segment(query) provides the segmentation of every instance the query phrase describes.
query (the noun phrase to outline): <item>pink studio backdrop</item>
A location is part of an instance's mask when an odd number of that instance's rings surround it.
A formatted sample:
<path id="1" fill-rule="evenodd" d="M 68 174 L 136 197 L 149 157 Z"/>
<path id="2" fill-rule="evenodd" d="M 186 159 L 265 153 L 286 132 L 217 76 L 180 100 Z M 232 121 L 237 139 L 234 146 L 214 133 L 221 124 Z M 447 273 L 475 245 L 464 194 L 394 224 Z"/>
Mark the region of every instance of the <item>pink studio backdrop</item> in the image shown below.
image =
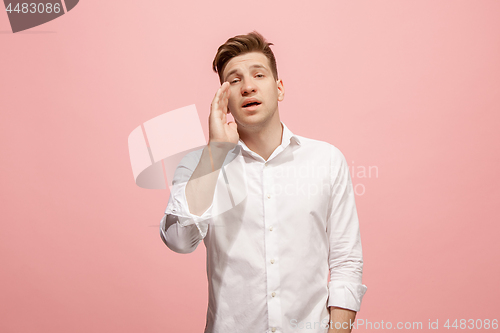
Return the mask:
<path id="1" fill-rule="evenodd" d="M 171 110 L 195 103 L 206 138 L 210 103 L 219 83 L 210 66 L 217 47 L 229 37 L 256 29 L 272 42 L 286 90 L 286 100 L 280 104 L 281 119 L 296 134 L 333 143 L 345 153 L 358 194 L 357 200 L 365 262 L 363 283 L 369 287 L 357 317 L 372 322 L 422 322 L 426 329 L 429 321 L 439 320 L 440 331 L 446 319 L 499 319 L 499 214 L 494 205 L 499 203 L 500 45 L 500 1 L 488 0 L 407 0 L 207 2 L 157 1 L 135 2 L 83 0 L 70 12 L 52 22 L 12 35 L 6 13 L 0 12 L 1 198 L 2 202 L 0 244 L 0 332 L 203 332 L 207 301 L 204 244 L 189 256 L 173 253 L 161 242 L 158 226 L 169 198 L 168 190 L 145 190 L 134 183 L 127 145 L 128 134 L 146 121 Z M 365 167 L 368 173 L 357 175 Z"/>

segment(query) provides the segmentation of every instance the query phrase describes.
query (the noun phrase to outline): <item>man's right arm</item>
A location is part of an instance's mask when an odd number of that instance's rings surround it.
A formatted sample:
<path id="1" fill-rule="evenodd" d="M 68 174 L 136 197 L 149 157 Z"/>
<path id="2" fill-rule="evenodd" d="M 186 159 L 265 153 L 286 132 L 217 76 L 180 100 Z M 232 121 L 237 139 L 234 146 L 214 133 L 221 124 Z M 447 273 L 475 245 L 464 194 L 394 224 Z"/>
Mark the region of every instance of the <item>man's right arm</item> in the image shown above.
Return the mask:
<path id="1" fill-rule="evenodd" d="M 195 215 L 200 216 L 210 207 L 213 201 L 217 181 L 220 171 L 228 152 L 234 148 L 234 145 L 223 142 L 209 142 L 209 144 L 204 148 L 199 162 L 197 166 L 186 185 L 185 193 L 190 212 Z"/>
<path id="2" fill-rule="evenodd" d="M 228 108 L 227 107 L 230 94 L 229 83 L 224 82 L 216 93 L 211 105 L 211 111 L 209 117 L 209 143 L 204 149 L 197 165 L 186 184 L 174 185 L 177 183 L 174 175 L 173 187 L 167 210 L 161 224 L 160 236 L 167 246 L 176 252 L 183 253 L 188 253 L 193 251 L 205 236 L 208 228 L 207 223 L 197 223 L 198 218 L 202 217 L 212 205 L 216 186 L 220 171 L 228 152 L 234 148 L 239 138 L 236 123 L 227 121 Z M 175 205 L 169 204 L 175 201 L 181 214 L 177 215 Z M 180 219 L 184 219 L 184 223 L 179 223 Z"/>
<path id="3" fill-rule="evenodd" d="M 192 175 L 186 186 L 186 197 L 191 212 L 196 215 L 201 216 L 210 206 L 212 202 L 219 173 L 228 152 L 233 149 L 239 140 L 239 136 L 236 123 L 232 122 L 227 122 L 228 107 L 228 102 L 230 94 L 229 83 L 225 81 L 218 90 L 215 95 L 211 105 L 211 111 L 209 117 L 209 142 L 203 151 L 200 161 Z"/>
<path id="4" fill-rule="evenodd" d="M 211 143 L 204 148 L 200 159 L 194 171 L 192 166 L 195 162 L 192 157 L 193 153 L 183 159 L 176 170 L 172 184 L 173 185 L 165 214 L 160 223 L 160 236 L 164 243 L 173 251 L 179 253 L 190 253 L 194 251 L 205 236 L 208 229 L 208 221 L 211 217 L 211 213 L 206 211 L 212 205 L 217 181 L 223 163 L 228 151 L 227 145 L 223 145 L 216 143 Z M 212 171 L 212 162 L 216 171 Z M 212 155 L 212 160 L 210 160 L 210 152 Z"/>

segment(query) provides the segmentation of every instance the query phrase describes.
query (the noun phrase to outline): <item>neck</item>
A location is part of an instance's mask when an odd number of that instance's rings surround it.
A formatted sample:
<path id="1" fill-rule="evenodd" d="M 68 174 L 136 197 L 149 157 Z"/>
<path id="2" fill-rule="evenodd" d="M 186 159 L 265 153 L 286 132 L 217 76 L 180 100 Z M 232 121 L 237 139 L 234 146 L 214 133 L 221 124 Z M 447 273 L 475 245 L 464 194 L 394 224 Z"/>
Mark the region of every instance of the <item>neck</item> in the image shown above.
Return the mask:
<path id="1" fill-rule="evenodd" d="M 275 117 L 271 118 L 269 122 L 258 127 L 246 128 L 238 130 L 240 138 L 248 148 L 262 157 L 266 161 L 278 146 L 281 145 L 283 129 L 280 121 L 278 112 L 275 112 Z"/>

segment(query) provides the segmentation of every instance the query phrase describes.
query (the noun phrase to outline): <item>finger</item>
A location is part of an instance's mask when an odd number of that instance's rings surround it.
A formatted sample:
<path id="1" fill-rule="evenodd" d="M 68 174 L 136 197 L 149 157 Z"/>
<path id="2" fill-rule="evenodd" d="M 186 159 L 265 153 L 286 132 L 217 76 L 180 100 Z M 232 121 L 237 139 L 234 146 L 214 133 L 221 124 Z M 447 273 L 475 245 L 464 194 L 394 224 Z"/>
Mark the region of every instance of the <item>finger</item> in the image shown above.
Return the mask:
<path id="1" fill-rule="evenodd" d="M 228 95 L 230 91 L 229 88 L 229 84 L 228 82 L 224 82 L 224 83 L 221 87 L 222 91 L 221 98 L 222 99 L 224 100 L 228 98 Z"/>
<path id="2" fill-rule="evenodd" d="M 227 84 L 224 88 L 224 92 L 222 96 L 221 97 L 222 103 L 220 104 L 223 104 L 224 108 L 227 108 L 228 103 L 231 90 L 229 88 L 229 83 L 227 83 Z"/>
<path id="3" fill-rule="evenodd" d="M 217 104 L 213 106 L 218 107 L 222 106 L 223 102 L 225 99 L 225 97 L 227 89 L 228 83 L 227 85 L 225 81 L 218 90 L 216 95 L 214 99 L 214 102 Z"/>
<path id="4" fill-rule="evenodd" d="M 217 117 L 223 117 L 227 112 L 227 105 L 229 88 L 229 84 L 228 82 L 224 82 L 219 88 L 216 93 L 212 102 L 211 107 L 211 113 L 214 112 L 217 114 Z"/>
<path id="5" fill-rule="evenodd" d="M 221 103 L 220 93 L 218 91 L 218 93 L 214 98 L 211 105 L 211 111 L 216 113 L 220 112 L 220 107 L 221 107 L 220 103 Z"/>
<path id="6" fill-rule="evenodd" d="M 221 88 L 220 86 L 218 90 L 217 90 L 213 100 L 213 102 L 219 103 L 221 98 L 222 93 L 223 95 L 224 89 L 224 85 L 225 84 L 221 85 Z"/>
<path id="7" fill-rule="evenodd" d="M 223 113 L 226 114 L 229 112 L 228 107 L 228 100 L 227 96 L 224 96 L 224 98 L 221 102 L 220 107 Z"/>
<path id="8" fill-rule="evenodd" d="M 226 90 L 224 90 L 222 94 L 221 93 L 220 98 L 218 102 L 219 109 L 220 109 L 222 113 L 226 114 L 227 113 L 228 99 L 228 91 Z"/>
<path id="9" fill-rule="evenodd" d="M 218 95 L 220 96 L 227 88 L 225 87 L 229 86 L 225 84 L 228 82 L 224 82 L 219 88 L 216 93 L 216 97 Z"/>

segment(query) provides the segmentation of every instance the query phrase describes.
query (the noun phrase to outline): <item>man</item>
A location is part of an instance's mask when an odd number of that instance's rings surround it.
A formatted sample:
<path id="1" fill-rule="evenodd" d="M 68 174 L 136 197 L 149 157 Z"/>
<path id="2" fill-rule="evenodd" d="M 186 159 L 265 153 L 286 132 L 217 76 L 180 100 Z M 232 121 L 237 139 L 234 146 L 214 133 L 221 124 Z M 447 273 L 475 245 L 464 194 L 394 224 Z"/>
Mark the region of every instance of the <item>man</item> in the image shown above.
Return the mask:
<path id="1" fill-rule="evenodd" d="M 209 118 L 209 144 L 203 149 L 187 154 L 176 169 L 170 198 L 160 228 L 161 238 L 169 248 L 180 253 L 190 253 L 203 240 L 207 250 L 207 274 L 209 285 L 209 300 L 205 333 L 262 332 L 349 332 L 367 288 L 361 282 L 363 262 L 358 220 L 349 168 L 343 154 L 331 144 L 295 135 L 280 121 L 278 103 L 284 99 L 284 85 L 277 72 L 276 62 L 269 45 L 260 34 L 255 32 L 228 39 L 218 50 L 212 66 L 222 83 L 212 102 Z M 227 120 L 228 113 L 233 114 L 234 122 Z"/>

